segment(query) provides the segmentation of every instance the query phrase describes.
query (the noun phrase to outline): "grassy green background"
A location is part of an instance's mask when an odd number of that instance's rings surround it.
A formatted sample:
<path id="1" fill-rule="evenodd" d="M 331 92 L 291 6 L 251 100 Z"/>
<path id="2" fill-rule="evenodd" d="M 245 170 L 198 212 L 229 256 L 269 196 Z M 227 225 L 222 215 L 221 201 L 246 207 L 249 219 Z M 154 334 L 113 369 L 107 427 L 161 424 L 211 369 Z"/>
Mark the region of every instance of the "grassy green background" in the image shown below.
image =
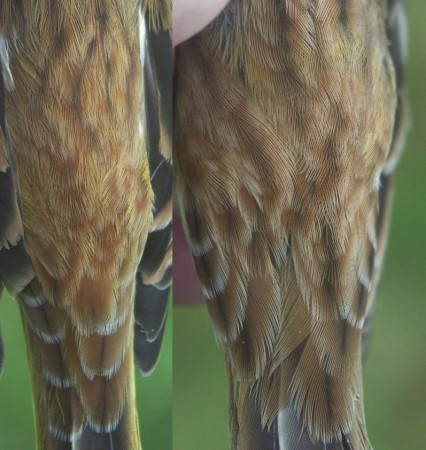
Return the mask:
<path id="1" fill-rule="evenodd" d="M 32 404 L 29 373 L 26 354 L 26 350 L 19 312 L 17 304 L 8 295 L 4 295 L 0 305 L 0 320 L 6 356 L 2 378 L 0 380 L 0 450 L 34 450 L 35 446 Z M 172 315 L 170 310 L 160 361 L 151 376 L 144 378 L 137 371 L 137 398 L 141 431 L 144 450 L 170 450 L 172 446 L 171 404 L 172 400 Z"/>
<path id="2" fill-rule="evenodd" d="M 425 0 L 407 0 L 410 35 L 410 45 L 407 75 L 411 106 L 412 126 L 409 132 L 405 152 L 398 168 L 392 226 L 379 295 L 377 312 L 365 372 L 365 389 L 367 424 L 372 445 L 377 450 L 418 450 L 426 448 L 426 90 L 425 85 L 426 63 L 426 46 L 425 31 L 426 4 Z M 174 333 L 173 450 L 220 450 L 229 448 L 227 441 L 226 390 L 221 352 L 215 344 L 205 307 L 176 307 L 174 313 Z"/>

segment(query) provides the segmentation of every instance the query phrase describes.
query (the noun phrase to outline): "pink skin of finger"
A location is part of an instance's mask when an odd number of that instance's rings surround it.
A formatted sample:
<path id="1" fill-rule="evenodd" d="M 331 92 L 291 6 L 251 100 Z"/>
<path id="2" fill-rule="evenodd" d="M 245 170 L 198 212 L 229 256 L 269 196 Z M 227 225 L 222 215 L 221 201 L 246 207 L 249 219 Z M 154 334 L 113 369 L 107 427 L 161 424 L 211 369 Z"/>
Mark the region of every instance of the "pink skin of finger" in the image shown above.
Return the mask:
<path id="1" fill-rule="evenodd" d="M 213 20 L 227 4 L 229 0 L 173 0 L 173 45 L 175 46 L 199 32 Z"/>

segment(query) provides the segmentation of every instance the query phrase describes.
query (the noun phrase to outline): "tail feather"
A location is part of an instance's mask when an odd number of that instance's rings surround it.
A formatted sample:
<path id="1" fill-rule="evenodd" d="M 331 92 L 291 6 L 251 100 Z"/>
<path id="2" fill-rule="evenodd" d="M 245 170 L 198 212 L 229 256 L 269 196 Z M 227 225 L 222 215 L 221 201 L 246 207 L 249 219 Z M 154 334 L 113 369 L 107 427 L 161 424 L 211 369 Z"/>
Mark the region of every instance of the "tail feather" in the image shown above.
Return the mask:
<path id="1" fill-rule="evenodd" d="M 337 440 L 335 439 L 330 442 L 312 442 L 306 430 L 301 423 L 295 410 L 292 406 L 288 405 L 279 412 L 277 420 L 277 426 L 279 441 L 279 450 L 294 450 L 298 449 L 309 450 L 354 450 L 359 448 L 363 448 L 359 442 L 357 443 L 351 441 L 351 436 L 341 435 L 341 440 Z"/>
<path id="2" fill-rule="evenodd" d="M 240 436 L 237 448 L 239 449 L 254 450 L 263 449 L 276 450 L 280 450 L 278 437 L 276 420 L 274 421 L 269 429 L 262 426 L 261 416 L 254 394 L 250 392 L 247 398 L 246 396 L 242 410 Z"/>
<path id="3" fill-rule="evenodd" d="M 78 439 L 81 435 L 84 422 L 84 413 L 81 404 L 74 387 L 64 388 L 58 388 L 53 386 L 42 380 L 39 386 L 39 391 L 46 397 L 45 404 L 47 412 L 47 425 L 50 436 L 62 442 L 71 443 Z"/>
<path id="4" fill-rule="evenodd" d="M 329 442 L 313 442 L 310 437 L 306 429 L 301 422 L 295 409 L 290 405 L 288 405 L 280 411 L 277 417 L 269 428 L 262 426 L 260 410 L 253 395 L 249 395 L 246 399 L 243 408 L 238 433 L 233 433 L 234 436 L 238 436 L 238 440 L 234 440 L 231 446 L 232 449 L 257 450 L 263 449 L 274 450 L 353 450 L 364 448 L 361 443 L 353 439 L 357 439 L 356 436 L 341 434 L 340 439 L 334 439 Z"/>
<path id="5" fill-rule="evenodd" d="M 59 439 L 54 438 L 53 436 L 49 436 L 49 440 L 47 441 L 46 442 L 47 448 L 50 450 L 73 450 L 73 444 L 70 442 L 65 442 Z"/>
<path id="6" fill-rule="evenodd" d="M 94 449 L 111 450 L 128 448 L 133 449 L 140 449 L 138 423 L 134 405 L 133 354 L 130 350 L 133 336 L 133 314 L 129 313 L 126 322 L 114 333 L 115 341 L 111 335 L 102 336 L 94 334 L 88 337 L 80 336 L 63 309 L 49 304 L 38 282 L 35 278 L 27 288 L 22 291 L 18 297 L 24 329 L 27 339 L 28 352 L 32 374 L 33 393 L 38 433 L 38 448 L 59 450 Z M 118 361 L 112 361 L 118 353 L 122 355 Z"/>
<path id="7" fill-rule="evenodd" d="M 71 442 L 80 434 L 83 424 L 82 414 L 76 414 L 77 409 L 81 411 L 80 403 L 75 396 L 75 388 L 64 368 L 64 363 L 62 359 L 58 343 L 52 344 L 45 343 L 32 329 L 21 307 L 20 308 L 27 346 L 29 362 L 32 372 L 32 387 L 37 433 L 37 448 L 53 450 L 72 450 Z M 23 303 L 22 298 L 18 297 L 19 305 Z M 44 368 L 47 363 L 49 368 Z M 43 308 L 42 304 L 37 308 Z"/>
<path id="8" fill-rule="evenodd" d="M 137 421 L 135 422 L 133 417 L 130 415 L 128 410 L 126 410 L 114 430 L 106 433 L 98 433 L 86 425 L 82 432 L 81 436 L 75 443 L 72 450 L 120 450 L 137 448 L 134 441 L 132 441 L 129 437 L 135 434 L 135 432 L 139 433 L 137 429 Z"/>

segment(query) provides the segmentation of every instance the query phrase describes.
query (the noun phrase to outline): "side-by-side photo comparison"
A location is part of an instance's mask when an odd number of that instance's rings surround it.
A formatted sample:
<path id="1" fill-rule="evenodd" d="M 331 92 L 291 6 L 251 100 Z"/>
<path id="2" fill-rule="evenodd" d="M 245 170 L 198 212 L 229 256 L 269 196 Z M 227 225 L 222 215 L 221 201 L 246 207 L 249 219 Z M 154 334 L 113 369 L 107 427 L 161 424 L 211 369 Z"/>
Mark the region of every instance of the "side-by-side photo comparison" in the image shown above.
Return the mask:
<path id="1" fill-rule="evenodd" d="M 111 0 L 58 1 L 0 0 L 0 450 L 420 450 L 426 440 L 425 338 L 426 211 L 425 100 L 423 82 L 426 64 L 422 22 L 425 11 L 422 0 Z"/>

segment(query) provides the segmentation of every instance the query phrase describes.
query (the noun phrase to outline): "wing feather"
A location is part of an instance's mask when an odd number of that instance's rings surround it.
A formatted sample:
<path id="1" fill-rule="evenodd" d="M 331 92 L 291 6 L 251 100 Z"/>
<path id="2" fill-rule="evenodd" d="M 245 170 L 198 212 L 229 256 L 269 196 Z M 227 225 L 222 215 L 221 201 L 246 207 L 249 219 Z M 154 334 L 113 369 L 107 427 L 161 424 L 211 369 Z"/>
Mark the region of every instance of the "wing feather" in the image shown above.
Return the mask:
<path id="1" fill-rule="evenodd" d="M 153 209 L 154 218 L 138 270 L 135 304 L 135 327 L 134 348 L 136 361 L 144 374 L 150 373 L 157 362 L 161 348 L 167 312 L 169 292 L 171 281 L 172 247 L 172 230 L 171 226 L 172 206 L 171 194 L 172 190 L 171 140 L 172 120 L 171 110 L 172 64 L 172 48 L 170 32 L 171 12 L 169 2 L 154 2 L 148 1 L 143 5 L 145 14 L 144 23 L 145 29 L 144 74 L 145 128 L 152 188 L 155 195 Z"/>

